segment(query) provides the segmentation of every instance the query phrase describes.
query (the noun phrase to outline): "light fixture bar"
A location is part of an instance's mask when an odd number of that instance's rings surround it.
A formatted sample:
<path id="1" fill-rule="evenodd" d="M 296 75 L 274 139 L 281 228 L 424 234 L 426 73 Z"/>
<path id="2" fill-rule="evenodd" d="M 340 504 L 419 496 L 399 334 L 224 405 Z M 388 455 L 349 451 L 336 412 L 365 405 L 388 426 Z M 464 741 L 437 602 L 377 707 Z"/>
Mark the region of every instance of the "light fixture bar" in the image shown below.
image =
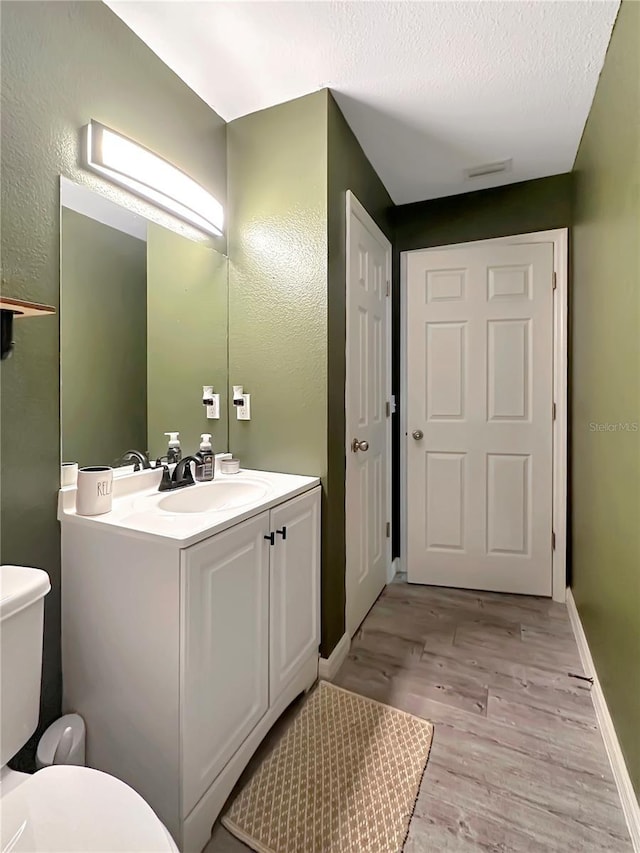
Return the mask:
<path id="1" fill-rule="evenodd" d="M 90 169 L 206 232 L 218 236 L 223 234 L 224 215 L 222 205 L 198 183 L 179 169 L 148 149 L 92 119 L 85 129 L 85 164 Z"/>

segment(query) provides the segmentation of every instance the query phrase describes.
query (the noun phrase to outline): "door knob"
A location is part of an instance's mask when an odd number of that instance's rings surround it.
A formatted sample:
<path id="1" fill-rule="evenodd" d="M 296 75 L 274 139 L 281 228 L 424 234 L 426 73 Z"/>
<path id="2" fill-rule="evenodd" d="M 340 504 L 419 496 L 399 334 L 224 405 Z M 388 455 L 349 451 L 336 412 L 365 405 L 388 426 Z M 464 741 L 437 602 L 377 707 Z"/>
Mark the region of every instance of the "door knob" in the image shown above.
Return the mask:
<path id="1" fill-rule="evenodd" d="M 354 438 L 352 443 L 351 448 L 354 453 L 358 452 L 358 450 L 365 452 L 369 449 L 369 445 L 368 441 L 364 440 L 360 441 L 356 438 Z"/>
<path id="2" fill-rule="evenodd" d="M 416 430 L 412 432 L 412 437 L 417 441 L 422 440 L 424 436 L 424 434 L 422 430 Z"/>

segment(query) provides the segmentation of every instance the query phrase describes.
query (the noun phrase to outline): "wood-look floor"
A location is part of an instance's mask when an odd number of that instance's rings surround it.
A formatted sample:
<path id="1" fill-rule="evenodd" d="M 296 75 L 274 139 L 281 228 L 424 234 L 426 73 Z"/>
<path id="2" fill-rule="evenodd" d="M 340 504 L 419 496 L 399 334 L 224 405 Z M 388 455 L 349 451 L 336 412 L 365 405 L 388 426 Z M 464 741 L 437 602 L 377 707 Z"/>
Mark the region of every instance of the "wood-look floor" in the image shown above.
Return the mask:
<path id="1" fill-rule="evenodd" d="M 569 677 L 568 672 L 583 673 L 565 606 L 545 599 L 409 585 L 400 580 L 386 588 L 354 638 L 350 653 L 335 680 L 339 685 L 431 720 L 435 725 L 433 744 L 404 853 L 430 853 L 486 851 L 505 853 L 595 853 L 599 851 L 632 851 L 620 803 L 596 720 L 587 684 Z M 217 824 L 205 853 L 245 853 L 248 849 Z"/>

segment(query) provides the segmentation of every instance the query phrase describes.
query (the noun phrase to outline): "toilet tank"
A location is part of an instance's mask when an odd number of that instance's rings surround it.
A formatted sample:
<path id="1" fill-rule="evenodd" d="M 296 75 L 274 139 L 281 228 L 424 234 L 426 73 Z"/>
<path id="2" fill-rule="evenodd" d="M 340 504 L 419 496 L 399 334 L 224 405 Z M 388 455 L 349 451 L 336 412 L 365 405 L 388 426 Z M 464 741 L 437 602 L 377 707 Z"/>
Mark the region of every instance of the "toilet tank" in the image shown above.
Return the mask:
<path id="1" fill-rule="evenodd" d="M 39 569 L 20 566 L 4 565 L 0 567 L 0 767 L 4 766 L 28 740 L 36 729 L 39 715 L 42 658 L 44 597 L 51 588 L 47 573 Z"/>

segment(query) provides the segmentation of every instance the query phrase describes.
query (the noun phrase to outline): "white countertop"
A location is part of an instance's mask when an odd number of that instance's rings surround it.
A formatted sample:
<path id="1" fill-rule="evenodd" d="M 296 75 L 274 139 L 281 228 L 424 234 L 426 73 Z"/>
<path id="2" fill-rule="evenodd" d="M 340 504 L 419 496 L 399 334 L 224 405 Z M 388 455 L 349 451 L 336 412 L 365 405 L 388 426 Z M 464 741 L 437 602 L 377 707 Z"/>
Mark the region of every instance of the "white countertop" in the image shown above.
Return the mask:
<path id="1" fill-rule="evenodd" d="M 241 469 L 238 474 L 217 474 L 214 482 L 227 481 L 250 481 L 264 484 L 266 492 L 264 497 L 235 509 L 210 510 L 206 512 L 177 513 L 165 511 L 158 506 L 161 500 L 182 490 L 159 492 L 158 487 L 161 477 L 161 471 L 143 471 L 115 477 L 113 484 L 113 506 L 111 512 L 95 516 L 80 516 L 75 513 L 76 486 L 63 487 L 59 492 L 58 519 L 63 524 L 78 524 L 99 528 L 112 527 L 123 533 L 139 537 L 161 539 L 182 549 L 190 546 L 307 491 L 321 484 L 318 477 L 305 476 Z M 190 491 L 207 487 L 209 483 L 199 483 L 184 489 Z"/>

